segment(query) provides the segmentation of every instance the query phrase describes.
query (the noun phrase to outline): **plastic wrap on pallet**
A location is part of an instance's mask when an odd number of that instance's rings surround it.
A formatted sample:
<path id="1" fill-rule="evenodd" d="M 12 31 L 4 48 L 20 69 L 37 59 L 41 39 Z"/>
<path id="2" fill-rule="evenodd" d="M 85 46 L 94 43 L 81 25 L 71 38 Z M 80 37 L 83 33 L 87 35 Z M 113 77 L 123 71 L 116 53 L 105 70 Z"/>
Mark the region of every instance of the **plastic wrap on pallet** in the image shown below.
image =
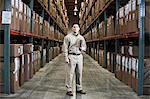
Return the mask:
<path id="1" fill-rule="evenodd" d="M 19 79 L 19 75 L 20 63 L 20 58 L 15 58 L 14 62 L 15 60 L 15 70 L 13 72 L 15 75 L 15 80 L 18 81 Z"/>

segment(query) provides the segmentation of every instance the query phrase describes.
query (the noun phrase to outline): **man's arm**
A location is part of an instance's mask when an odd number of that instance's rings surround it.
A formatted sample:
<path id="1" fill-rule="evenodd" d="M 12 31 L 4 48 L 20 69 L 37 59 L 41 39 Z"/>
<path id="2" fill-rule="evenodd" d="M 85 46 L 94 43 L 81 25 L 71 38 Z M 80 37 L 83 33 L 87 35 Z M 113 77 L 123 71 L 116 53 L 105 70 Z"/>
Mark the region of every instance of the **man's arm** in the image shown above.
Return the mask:
<path id="1" fill-rule="evenodd" d="M 69 63 L 68 52 L 68 48 L 69 44 L 68 46 L 69 43 L 67 37 L 65 37 L 64 40 L 63 44 L 63 48 L 62 48 L 65 59 L 65 62 Z"/>
<path id="2" fill-rule="evenodd" d="M 82 37 L 80 49 L 82 49 L 80 50 L 85 52 L 86 50 L 86 46 L 87 48 L 86 43 L 86 42 L 84 38 L 85 37 Z"/>

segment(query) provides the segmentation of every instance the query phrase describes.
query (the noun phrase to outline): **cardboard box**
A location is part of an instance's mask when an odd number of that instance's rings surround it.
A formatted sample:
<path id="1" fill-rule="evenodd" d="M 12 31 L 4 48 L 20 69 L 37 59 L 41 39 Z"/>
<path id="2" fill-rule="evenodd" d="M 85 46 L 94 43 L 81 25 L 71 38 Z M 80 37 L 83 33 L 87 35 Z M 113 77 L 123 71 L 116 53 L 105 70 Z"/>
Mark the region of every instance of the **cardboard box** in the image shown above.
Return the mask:
<path id="1" fill-rule="evenodd" d="M 4 93 L 4 84 L 2 83 L 0 83 L 0 93 Z"/>
<path id="2" fill-rule="evenodd" d="M 34 54 L 33 53 L 29 54 L 30 56 L 30 62 L 29 66 L 30 70 L 29 73 L 31 75 L 29 75 L 31 79 L 33 77 L 34 71 L 34 66 L 33 68 L 34 63 L 33 65 L 34 59 Z"/>
<path id="3" fill-rule="evenodd" d="M 121 63 L 121 57 L 118 53 L 116 56 L 116 77 L 120 80 L 122 80 L 122 69 L 121 66 L 122 68 Z"/>
<path id="4" fill-rule="evenodd" d="M 24 57 L 25 59 L 24 55 L 21 55 L 20 57 L 21 63 L 19 73 L 19 84 L 21 87 L 24 83 L 24 64 L 25 66 L 24 59 L 25 61 Z"/>
<path id="5" fill-rule="evenodd" d="M 110 52 L 107 52 L 107 70 L 111 71 L 111 66 L 109 65 L 111 65 L 110 61 L 111 57 L 110 56 Z"/>
<path id="6" fill-rule="evenodd" d="M 137 92 L 138 84 L 137 85 L 138 81 L 137 73 L 138 69 L 137 70 L 138 66 L 138 62 L 136 58 L 132 58 L 132 64 L 131 68 L 132 78 L 131 76 L 132 80 L 132 85 L 131 85 L 134 91 Z"/>
<path id="7" fill-rule="evenodd" d="M 20 58 L 18 57 L 14 58 L 11 58 L 10 71 L 10 87 L 11 93 L 15 93 L 19 88 L 19 76 L 20 62 Z M 3 73 L 4 73 L 3 69 L 1 70 L 0 71 L 0 87 L 3 88 L 4 84 L 3 83 Z M 3 68 L 4 64 L 3 62 L 0 62 L 0 67 Z M 4 89 L 0 89 L 0 92 L 3 92 L 3 90 Z"/>
<path id="8" fill-rule="evenodd" d="M 30 53 L 34 52 L 33 51 L 34 45 L 32 44 L 24 44 L 23 47 L 24 45 L 24 49 L 23 50 L 25 54 Z"/>
<path id="9" fill-rule="evenodd" d="M 19 19 L 18 21 L 19 17 L 19 13 L 18 9 L 16 9 L 14 8 L 12 12 L 13 12 L 12 16 L 13 14 L 13 25 L 15 25 L 11 27 L 14 27 L 12 29 L 16 31 L 19 31 Z"/>
<path id="10" fill-rule="evenodd" d="M 37 61 L 38 65 L 38 71 L 41 67 L 41 52 L 39 50 L 37 53 L 37 59 L 38 57 Z"/>
<path id="11" fill-rule="evenodd" d="M 105 25 L 103 20 L 99 25 L 99 30 L 100 34 L 99 32 L 100 38 L 102 38 L 104 37 L 104 27 Z"/>
<path id="12" fill-rule="evenodd" d="M 150 58 L 146 59 L 144 59 L 144 79 L 143 90 L 143 94 L 146 95 L 150 95 L 150 73 L 149 75 L 150 69 Z"/>
<path id="13" fill-rule="evenodd" d="M 138 32 L 139 30 L 138 25 L 139 27 L 138 19 L 139 15 L 138 14 L 138 10 L 135 11 L 131 13 L 132 15 L 132 22 L 131 26 L 132 30 L 131 32 Z"/>
<path id="14" fill-rule="evenodd" d="M 136 57 L 140 56 L 139 55 L 139 46 L 129 46 L 128 51 L 129 55 Z M 145 51 L 144 49 L 145 54 L 145 58 L 146 58 L 150 57 L 150 46 L 145 46 Z"/>
<path id="15" fill-rule="evenodd" d="M 115 26 L 114 21 L 114 16 L 110 16 L 108 19 L 107 24 L 107 34 L 105 35 L 109 36 L 113 36 L 115 33 L 115 28 L 114 24 Z"/>
<path id="16" fill-rule="evenodd" d="M 150 27 L 149 29 L 150 23 L 150 9 L 149 11 L 150 7 L 150 4 L 149 6 L 150 1 L 149 0 L 145 0 L 146 3 L 145 8 L 146 8 L 145 11 L 146 16 L 145 19 L 145 32 L 148 34 L 150 34 Z"/>
<path id="17" fill-rule="evenodd" d="M 16 57 L 22 55 L 23 53 L 23 45 L 21 44 L 10 44 L 10 47 L 11 51 L 10 52 L 12 57 Z"/>
<path id="18" fill-rule="evenodd" d="M 128 59 L 128 65 L 127 76 L 128 80 L 127 81 L 127 85 L 131 87 L 132 83 L 132 76 L 131 72 L 132 62 L 132 58 L 130 56 Z"/>
<path id="19" fill-rule="evenodd" d="M 103 66 L 104 66 L 104 51 L 102 50 L 100 50 L 100 65 Z"/>
<path id="20" fill-rule="evenodd" d="M 19 56 L 23 54 L 23 45 L 21 44 L 10 44 L 10 55 L 11 57 L 15 57 Z M 4 45 L 2 44 L 0 44 L 0 50 L 1 48 L 0 53 L 0 57 L 3 57 L 4 55 Z"/>
<path id="21" fill-rule="evenodd" d="M 29 80 L 30 76 L 29 77 L 30 69 L 29 65 L 30 63 L 30 55 L 29 54 L 25 54 L 25 61 L 24 72 L 25 76 L 24 74 L 24 80 L 27 81 Z"/>

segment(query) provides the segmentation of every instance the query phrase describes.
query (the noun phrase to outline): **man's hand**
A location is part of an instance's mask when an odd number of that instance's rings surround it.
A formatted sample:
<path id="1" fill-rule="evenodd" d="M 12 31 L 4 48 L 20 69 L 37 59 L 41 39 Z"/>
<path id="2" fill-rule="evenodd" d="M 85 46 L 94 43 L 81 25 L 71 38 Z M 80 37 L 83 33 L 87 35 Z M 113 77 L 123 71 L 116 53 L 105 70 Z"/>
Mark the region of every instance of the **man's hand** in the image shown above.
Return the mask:
<path id="1" fill-rule="evenodd" d="M 70 62 L 68 58 L 66 58 L 65 61 L 68 65 Z"/>

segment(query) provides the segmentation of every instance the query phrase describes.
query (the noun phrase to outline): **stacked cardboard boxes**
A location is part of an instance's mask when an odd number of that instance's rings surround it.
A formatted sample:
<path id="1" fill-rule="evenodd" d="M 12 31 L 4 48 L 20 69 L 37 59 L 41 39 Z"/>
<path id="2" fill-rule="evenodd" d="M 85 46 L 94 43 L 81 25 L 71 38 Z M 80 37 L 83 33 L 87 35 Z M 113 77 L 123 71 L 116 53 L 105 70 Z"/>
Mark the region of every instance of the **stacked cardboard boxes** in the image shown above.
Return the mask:
<path id="1" fill-rule="evenodd" d="M 23 4 L 22 0 L 20 0 L 18 1 L 19 5 L 19 12 L 18 10 L 19 16 L 19 29 L 18 32 L 19 30 L 22 34 L 23 27 L 22 24 L 23 26 L 23 15 L 24 17 L 23 12 Z"/>
<path id="2" fill-rule="evenodd" d="M 20 64 L 19 77 L 19 84 L 21 87 L 24 83 L 24 76 L 25 72 L 24 74 L 25 61 L 24 62 L 25 58 L 24 54 L 20 56 Z"/>
<path id="3" fill-rule="evenodd" d="M 42 57 L 43 61 L 42 59 L 43 63 L 43 67 L 46 63 L 46 49 L 43 49 L 43 53 L 42 51 L 43 55 L 43 59 Z"/>
<path id="4" fill-rule="evenodd" d="M 123 34 L 125 29 L 124 26 L 125 21 L 124 18 L 124 7 L 123 7 L 119 9 L 119 30 L 120 28 L 119 34 Z"/>
<path id="5" fill-rule="evenodd" d="M 18 21 L 19 17 L 19 0 L 13 0 L 11 1 L 12 11 L 12 20 L 11 29 L 17 31 L 19 31 L 19 19 Z"/>
<path id="6" fill-rule="evenodd" d="M 148 4 L 150 3 L 150 1 L 149 0 L 145 0 L 146 4 L 145 9 L 145 16 L 146 14 L 145 21 L 145 31 L 146 35 L 149 35 L 150 31 L 150 27 L 149 29 L 150 23 L 150 9 L 149 11 L 150 7 Z"/>
<path id="7" fill-rule="evenodd" d="M 11 51 L 10 53 L 11 57 L 10 66 L 10 82 L 11 88 L 10 86 L 11 90 L 11 93 L 15 93 L 19 87 L 19 75 L 20 73 L 19 72 L 21 63 L 20 65 L 20 58 L 19 56 L 23 54 L 23 45 L 21 44 L 11 44 L 10 47 Z M 4 70 L 4 45 L 2 44 L 0 44 L 0 50 L 1 48 L 0 53 L 0 61 L 1 59 L 0 64 L 0 76 L 1 74 L 0 79 L 0 91 L 1 93 L 4 92 L 4 81 L 3 83 L 4 79 L 4 74 L 3 76 Z"/>
<path id="8" fill-rule="evenodd" d="M 146 95 L 150 95 L 150 73 L 149 75 L 150 69 L 150 58 L 148 58 L 143 61 L 145 61 L 144 72 L 144 80 L 143 89 L 143 93 Z"/>
<path id="9" fill-rule="evenodd" d="M 115 28 L 114 24 L 115 26 L 114 21 L 114 16 L 110 16 L 108 19 L 107 24 L 107 34 L 105 35 L 109 36 L 113 36 L 115 33 Z"/>
<path id="10" fill-rule="evenodd" d="M 124 7 L 120 8 L 118 13 L 116 14 L 118 15 L 119 12 L 119 32 L 116 33 L 120 34 L 133 33 L 134 33 L 139 31 L 138 22 L 138 10 L 139 12 L 138 7 L 138 1 L 136 0 L 130 0 Z"/>
<path id="11" fill-rule="evenodd" d="M 110 57 L 111 53 L 109 52 L 107 52 L 107 70 L 111 71 L 111 55 Z"/>
<path id="12" fill-rule="evenodd" d="M 35 74 L 38 70 L 38 54 L 37 56 L 38 52 L 39 51 L 34 51 L 33 53 L 34 55 L 33 62 L 34 60 L 33 65 L 33 73 Z"/>
<path id="13" fill-rule="evenodd" d="M 39 15 L 37 13 L 33 12 L 33 21 L 34 19 L 33 23 L 34 25 L 33 34 L 38 35 L 39 24 L 38 26 L 39 22 Z"/>
<path id="14" fill-rule="evenodd" d="M 100 56 L 99 60 L 100 59 L 99 61 L 101 66 L 105 65 L 104 64 L 104 50 L 99 49 L 100 54 L 99 58 Z"/>
<path id="15" fill-rule="evenodd" d="M 24 48 L 25 62 L 25 66 L 24 70 L 25 76 L 24 75 L 25 81 L 27 81 L 31 78 L 33 77 L 33 61 L 34 63 L 33 59 L 34 55 L 33 57 L 33 47 L 35 47 L 31 44 L 24 44 Z"/>
<path id="16" fill-rule="evenodd" d="M 100 39 L 104 37 L 104 31 L 105 25 L 103 20 L 99 25 L 99 37 Z"/>
<path id="17" fill-rule="evenodd" d="M 48 1 L 49 3 L 49 0 L 43 0 L 43 3 L 46 9 L 48 9 L 49 5 Z"/>

